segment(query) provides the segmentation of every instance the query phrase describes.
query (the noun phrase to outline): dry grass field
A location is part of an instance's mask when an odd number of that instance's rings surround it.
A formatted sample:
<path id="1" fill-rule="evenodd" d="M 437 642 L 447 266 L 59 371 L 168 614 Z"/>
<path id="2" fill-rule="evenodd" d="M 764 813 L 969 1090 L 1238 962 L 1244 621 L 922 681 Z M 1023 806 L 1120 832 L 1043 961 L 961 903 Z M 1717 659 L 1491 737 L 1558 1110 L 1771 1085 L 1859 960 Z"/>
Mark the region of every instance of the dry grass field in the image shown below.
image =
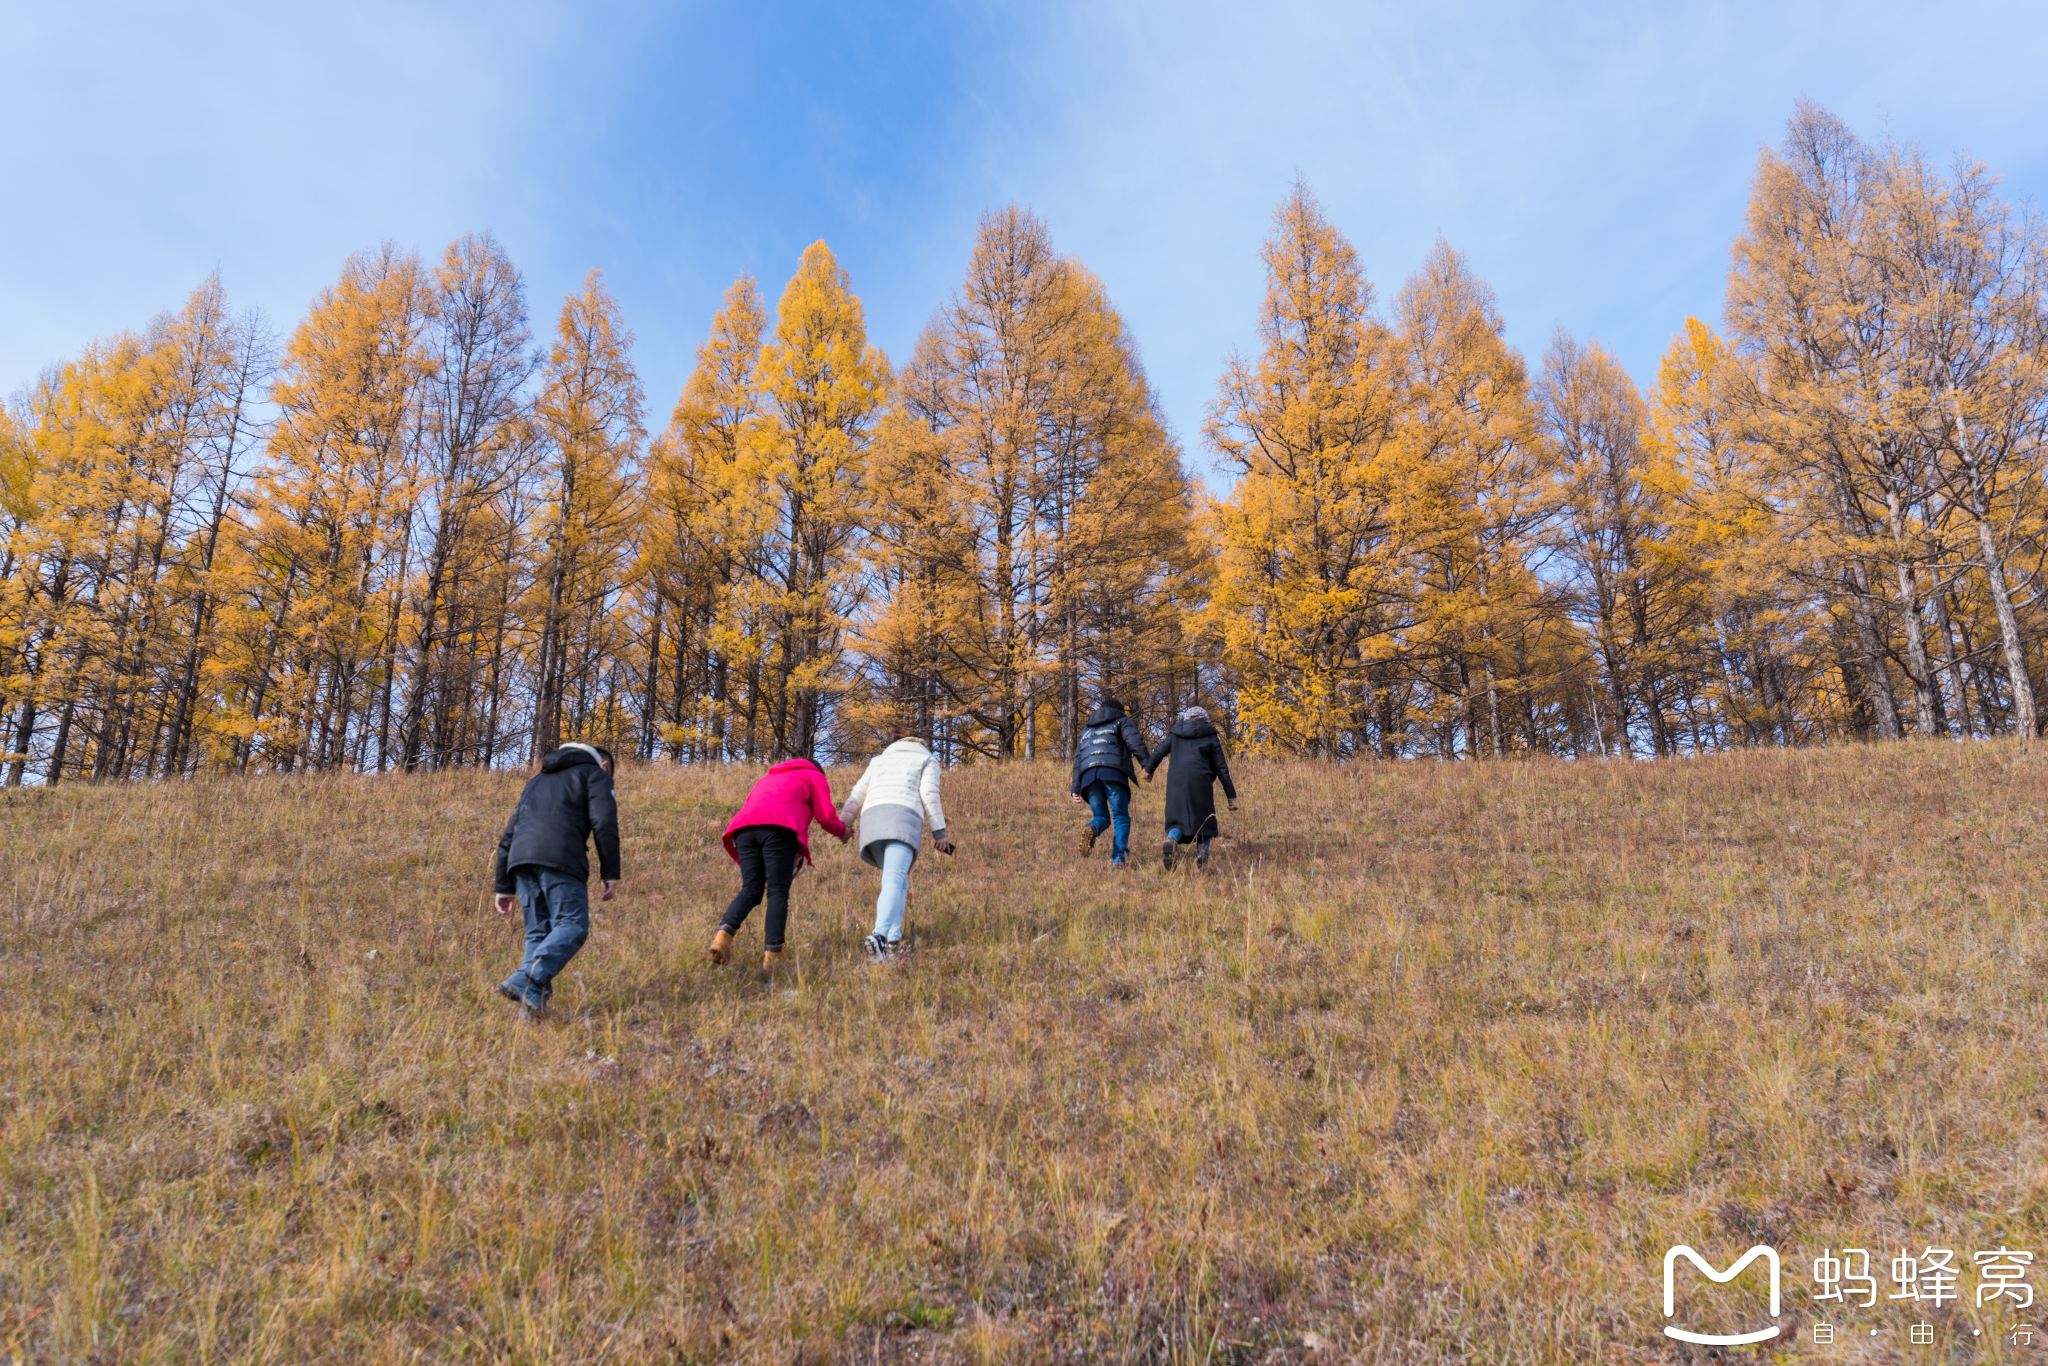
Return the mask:
<path id="1" fill-rule="evenodd" d="M 735 879 L 715 839 L 753 772 L 629 768 L 620 776 L 627 881 L 557 990 L 555 1020 L 527 1025 L 492 987 L 518 960 L 518 929 L 489 910 L 488 854 L 520 780 L 515 774 L 229 781 L 11 792 L 0 797 L 0 1360 L 47 1362 L 1546 1362 L 1706 1359 L 1660 1337 L 1659 1257 L 1681 1239 L 1722 1260 L 1758 1240 L 1786 1254 L 1786 1326 L 1807 1341 L 1806 1262 L 1819 1247 L 2028 1247 L 2048 1255 L 2048 1148 L 2041 892 L 2048 748 L 1998 743 L 1763 753 L 1668 763 L 1240 765 L 1244 802 L 1209 874 L 1158 869 L 1159 786 L 1138 788 L 1134 868 L 1078 859 L 1063 769 L 1022 765 L 955 772 L 946 782 L 961 854 L 919 859 L 905 963 L 869 968 L 858 959 L 876 876 L 829 839 L 796 890 L 789 981 L 757 982 L 758 916 L 741 965 L 709 970 L 700 953 Z M 1897 1307 L 1846 1313 L 1843 1347 L 1773 1346 L 1794 1360 L 2022 1361 L 2048 1350 L 2007 1341 L 2012 1313 L 1978 1309 L 1965 1294 L 1935 1315 L 1942 1345 L 1907 1348 Z"/>

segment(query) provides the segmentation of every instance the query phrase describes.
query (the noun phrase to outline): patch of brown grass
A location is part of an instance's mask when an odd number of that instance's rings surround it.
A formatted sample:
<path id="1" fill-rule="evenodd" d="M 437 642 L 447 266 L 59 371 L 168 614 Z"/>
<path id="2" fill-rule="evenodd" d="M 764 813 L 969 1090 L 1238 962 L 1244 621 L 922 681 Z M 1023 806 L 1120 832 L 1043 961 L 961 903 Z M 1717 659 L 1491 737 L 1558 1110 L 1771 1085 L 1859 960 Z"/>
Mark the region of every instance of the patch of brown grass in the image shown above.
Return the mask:
<path id="1" fill-rule="evenodd" d="M 1654 764 L 1242 765 L 1245 801 L 1209 875 L 1158 871 L 1159 787 L 1138 789 L 1135 868 L 1077 860 L 1063 770 L 1020 765 L 948 775 L 961 855 L 919 860 L 907 963 L 861 965 L 876 876 L 828 839 L 796 889 L 788 981 L 757 984 L 758 915 L 732 968 L 706 969 L 700 951 L 735 880 L 716 838 L 752 772 L 630 768 L 621 779 L 628 881 L 556 992 L 557 1021 L 523 1026 L 492 987 L 518 960 L 517 926 L 489 912 L 487 863 L 516 775 L 228 781 L 5 794 L 0 947 L 0 1351 L 34 1362 L 1642 1361 L 1659 1355 L 1658 1258 L 1680 1238 L 1723 1260 L 1754 1239 L 1775 1241 L 1794 1285 L 1819 1247 L 2036 1246 L 2048 1200 L 2039 893 L 2048 774 L 2040 749 L 1997 743 L 1755 754 Z M 1842 1349 L 1896 1361 L 1907 1319 L 1880 1301 Z M 1981 1361 L 2010 1351 L 1965 1296 L 1937 1321 Z M 1788 1328 L 1812 1316 L 1802 1294 L 1787 1292 Z"/>

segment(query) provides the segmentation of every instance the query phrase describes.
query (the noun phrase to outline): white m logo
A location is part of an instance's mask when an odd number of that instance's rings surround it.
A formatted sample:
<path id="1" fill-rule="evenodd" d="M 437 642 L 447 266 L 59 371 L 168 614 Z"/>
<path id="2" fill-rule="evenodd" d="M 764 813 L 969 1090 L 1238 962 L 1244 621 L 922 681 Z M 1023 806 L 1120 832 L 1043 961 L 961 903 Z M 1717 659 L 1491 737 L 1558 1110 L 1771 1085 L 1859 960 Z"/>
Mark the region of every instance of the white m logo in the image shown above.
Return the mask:
<path id="1" fill-rule="evenodd" d="M 1773 1319 L 1779 1317 L 1781 1300 L 1780 1265 L 1775 1249 L 1765 1245 L 1755 1245 L 1725 1271 L 1718 1271 L 1688 1245 L 1675 1245 L 1668 1250 L 1663 1260 L 1663 1311 L 1667 1319 L 1675 1315 L 1674 1265 L 1682 1255 L 1714 1283 L 1730 1282 L 1759 1257 L 1767 1262 L 1770 1275 L 1770 1314 Z M 1667 1337 L 1690 1343 L 1709 1345 L 1736 1345 L 1760 1342 L 1778 1336 L 1781 1328 L 1775 1324 L 1766 1328 L 1743 1334 L 1702 1334 L 1668 1325 L 1662 1330 Z"/>

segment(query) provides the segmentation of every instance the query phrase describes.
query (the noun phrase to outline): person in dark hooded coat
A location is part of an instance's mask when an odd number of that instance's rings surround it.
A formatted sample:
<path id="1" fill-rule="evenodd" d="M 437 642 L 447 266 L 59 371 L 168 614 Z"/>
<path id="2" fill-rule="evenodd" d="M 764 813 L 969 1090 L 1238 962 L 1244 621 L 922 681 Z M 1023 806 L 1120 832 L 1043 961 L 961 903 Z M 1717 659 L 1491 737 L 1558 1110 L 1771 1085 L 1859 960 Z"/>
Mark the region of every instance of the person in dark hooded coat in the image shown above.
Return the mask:
<path id="1" fill-rule="evenodd" d="M 1169 871 L 1174 867 L 1179 844 L 1197 843 L 1197 868 L 1207 867 L 1211 839 L 1220 833 L 1214 803 L 1213 784 L 1220 779 L 1230 810 L 1237 810 L 1237 798 L 1220 739 L 1203 708 L 1191 707 L 1180 712 L 1167 737 L 1144 764 L 1147 783 L 1160 763 L 1171 758 L 1165 809 L 1166 837 L 1162 847 L 1163 867 Z"/>
<path id="2" fill-rule="evenodd" d="M 1148 753 L 1142 732 L 1115 697 L 1103 697 L 1077 738 L 1072 768 L 1071 797 L 1077 803 L 1085 802 L 1093 813 L 1080 835 L 1080 854 L 1085 858 L 1091 853 L 1098 836 L 1106 829 L 1114 829 L 1111 857 L 1113 867 L 1125 865 L 1129 840 L 1129 779 Z"/>

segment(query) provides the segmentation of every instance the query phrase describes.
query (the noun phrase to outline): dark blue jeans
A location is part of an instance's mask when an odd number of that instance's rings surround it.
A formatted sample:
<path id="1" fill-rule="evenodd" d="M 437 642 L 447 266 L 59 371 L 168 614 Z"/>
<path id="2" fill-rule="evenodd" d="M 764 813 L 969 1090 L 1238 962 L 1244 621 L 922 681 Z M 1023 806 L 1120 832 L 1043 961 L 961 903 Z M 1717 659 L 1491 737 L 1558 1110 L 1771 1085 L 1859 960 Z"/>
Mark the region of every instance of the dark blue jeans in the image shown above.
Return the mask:
<path id="1" fill-rule="evenodd" d="M 587 941 L 589 926 L 588 892 L 585 883 L 549 868 L 523 867 L 512 870 L 525 922 L 525 952 L 521 969 L 536 986 L 546 986 L 567 964 Z"/>
<path id="2" fill-rule="evenodd" d="M 1113 825 L 1112 862 L 1122 862 L 1127 854 L 1130 828 L 1129 803 L 1129 787 L 1124 784 L 1099 781 L 1090 785 L 1083 795 L 1092 812 L 1091 824 L 1098 834 Z"/>

